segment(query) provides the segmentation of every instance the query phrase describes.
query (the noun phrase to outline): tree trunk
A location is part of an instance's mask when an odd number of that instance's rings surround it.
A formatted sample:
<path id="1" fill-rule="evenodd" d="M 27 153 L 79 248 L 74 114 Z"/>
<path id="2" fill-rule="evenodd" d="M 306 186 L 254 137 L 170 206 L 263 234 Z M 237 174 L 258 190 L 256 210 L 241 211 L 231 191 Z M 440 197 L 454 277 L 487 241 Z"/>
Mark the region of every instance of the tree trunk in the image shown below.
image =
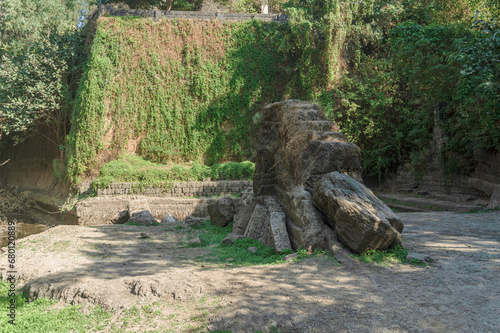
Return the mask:
<path id="1" fill-rule="evenodd" d="M 166 10 L 169 11 L 171 10 L 171 5 L 172 7 L 173 0 L 165 0 L 166 6 Z"/>

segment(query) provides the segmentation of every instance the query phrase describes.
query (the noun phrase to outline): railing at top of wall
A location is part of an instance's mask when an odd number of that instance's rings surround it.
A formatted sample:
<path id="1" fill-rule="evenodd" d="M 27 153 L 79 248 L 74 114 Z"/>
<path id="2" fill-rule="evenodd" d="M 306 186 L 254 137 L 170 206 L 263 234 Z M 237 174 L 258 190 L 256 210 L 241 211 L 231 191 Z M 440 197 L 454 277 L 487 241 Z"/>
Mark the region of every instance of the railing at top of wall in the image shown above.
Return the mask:
<path id="1" fill-rule="evenodd" d="M 263 14 L 241 13 L 225 13 L 219 12 L 215 13 L 191 11 L 172 11 L 150 10 L 143 10 L 122 8 L 111 5 L 99 5 L 98 10 L 98 16 L 100 17 L 107 14 L 111 16 L 130 16 L 147 17 L 155 19 L 181 19 L 216 20 L 239 21 L 250 20 L 254 19 L 261 20 L 268 22 L 272 22 L 283 23 L 287 21 L 287 16 L 282 14 Z"/>

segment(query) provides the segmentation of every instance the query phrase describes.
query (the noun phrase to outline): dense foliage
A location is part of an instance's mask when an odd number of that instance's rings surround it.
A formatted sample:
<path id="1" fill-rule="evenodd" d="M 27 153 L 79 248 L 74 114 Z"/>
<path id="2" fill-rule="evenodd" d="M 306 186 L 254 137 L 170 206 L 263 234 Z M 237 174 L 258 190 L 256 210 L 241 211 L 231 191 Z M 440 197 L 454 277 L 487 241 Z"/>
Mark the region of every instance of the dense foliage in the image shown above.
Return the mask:
<path id="1" fill-rule="evenodd" d="M 81 0 L 6 0 L 1 3 L 0 30 L 0 138 L 7 138 L 10 143 L 17 143 L 38 131 L 54 144 L 62 148 L 66 137 L 66 129 L 69 123 L 69 117 L 78 81 L 79 69 L 84 60 L 83 53 L 83 37 L 81 31 L 76 29 L 83 3 Z"/>
<path id="2" fill-rule="evenodd" d="M 426 168 L 426 150 L 432 135 L 435 110 L 439 110 L 439 124 L 448 136 L 442 158 L 444 168 L 451 173 L 468 173 L 473 166 L 473 154 L 479 150 L 500 150 L 499 52 L 500 34 L 495 18 L 499 12 L 498 0 L 295 0 L 269 2 L 289 16 L 287 24 L 271 24 L 259 22 L 205 23 L 186 21 L 153 21 L 134 18 L 103 18 L 99 20 L 76 99 L 74 90 L 82 55 L 82 42 L 76 31 L 63 28 L 76 20 L 82 7 L 77 0 L 52 0 L 48 1 L 4 0 L 1 29 L 0 102 L 2 106 L 0 122 L 4 136 L 21 139 L 47 121 L 59 125 L 55 141 L 66 155 L 66 176 L 74 184 L 127 149 L 155 162 L 204 162 L 210 164 L 232 160 L 252 159 L 255 153 L 254 137 L 258 126 L 260 108 L 265 104 L 288 98 L 312 100 L 322 105 L 327 115 L 338 122 L 343 132 L 361 148 L 363 165 L 367 175 L 380 176 L 404 162 L 422 170 Z M 198 9 L 201 2 L 192 0 L 175 0 L 172 9 Z M 164 6 L 167 2 L 152 0 L 130 0 L 132 7 Z M 257 1 L 230 1 L 247 11 L 257 10 Z M 56 10 L 64 14 L 55 31 L 53 14 Z M 64 143 L 64 133 L 69 117 L 71 121 L 71 132 Z M 34 4 L 39 12 L 34 16 L 30 10 Z"/>
<path id="3" fill-rule="evenodd" d="M 333 1 L 297 0 L 290 3 L 297 8 L 291 8 L 291 23 L 297 22 L 307 32 L 302 36 L 287 36 L 292 40 L 301 42 L 300 50 L 309 75 L 304 76 L 304 88 L 311 87 L 309 96 L 324 106 L 327 113 L 338 122 L 349 138 L 361 147 L 363 164 L 366 174 L 379 176 L 401 163 L 410 162 L 416 167 L 425 169 L 427 148 L 432 135 L 433 115 L 436 105 L 442 108 L 440 125 L 449 137 L 442 161 L 445 171 L 466 173 L 471 170 L 474 149 L 499 149 L 498 136 L 500 125 L 498 121 L 498 29 L 491 17 L 495 12 L 489 1 L 458 1 L 442 0 L 420 1 Z M 319 79 L 314 73 L 328 73 Z M 474 14 L 476 23 L 470 21 Z"/>
<path id="4" fill-rule="evenodd" d="M 68 139 L 69 158 L 68 171 L 73 182 L 81 175 L 98 169 L 102 160 L 100 156 L 109 152 L 119 152 L 135 143 L 135 151 L 154 162 L 200 161 L 210 164 L 230 160 L 239 160 L 251 157 L 252 138 L 256 125 L 255 113 L 264 104 L 284 99 L 288 68 L 283 61 L 284 55 L 276 43 L 286 32 L 285 27 L 256 21 L 231 24 L 222 24 L 217 22 L 175 21 L 156 22 L 129 18 L 109 18 L 99 21 L 90 56 L 76 102 L 72 122 L 72 131 Z M 143 48 L 144 43 L 150 44 L 149 48 Z"/>

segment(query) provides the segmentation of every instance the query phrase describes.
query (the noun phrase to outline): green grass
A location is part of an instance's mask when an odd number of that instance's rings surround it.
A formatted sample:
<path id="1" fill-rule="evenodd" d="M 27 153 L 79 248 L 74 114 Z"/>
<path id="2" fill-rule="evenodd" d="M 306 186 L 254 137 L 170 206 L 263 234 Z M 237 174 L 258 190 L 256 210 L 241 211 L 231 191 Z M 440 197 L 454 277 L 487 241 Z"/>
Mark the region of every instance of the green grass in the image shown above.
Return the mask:
<path id="1" fill-rule="evenodd" d="M 362 262 L 367 263 L 372 263 L 384 265 L 388 265 L 392 263 L 409 264 L 424 267 L 429 265 L 421 260 L 414 259 L 410 261 L 405 259 L 409 252 L 401 246 L 397 246 L 393 249 L 383 251 L 375 250 L 368 250 L 367 252 L 360 254 L 354 254 L 350 256 Z"/>
<path id="2" fill-rule="evenodd" d="M 284 257 L 294 251 L 288 250 L 278 253 L 273 249 L 256 240 L 247 238 L 241 239 L 236 239 L 233 245 L 221 244 L 222 240 L 232 231 L 232 224 L 225 227 L 215 226 L 206 221 L 206 223 L 193 227 L 193 229 L 201 231 L 200 237 L 201 243 L 197 244 L 190 244 L 186 247 L 206 248 L 210 250 L 210 254 L 198 257 L 198 261 L 214 263 L 226 263 L 226 259 L 232 259 L 230 262 L 233 267 L 259 265 L 268 265 L 284 263 Z M 314 257 L 323 257 L 333 259 L 330 254 L 325 251 L 316 250 L 312 255 Z M 311 256 L 304 249 L 299 249 L 298 252 L 297 260 L 301 260 Z M 247 251 L 248 247 L 254 247 L 258 249 L 254 254 Z"/>
<path id="3" fill-rule="evenodd" d="M 156 226 L 161 225 L 161 223 L 156 222 L 150 225 L 146 225 L 136 222 L 127 221 L 127 222 L 122 225 L 137 226 L 144 226 L 148 227 L 149 226 Z"/>
<path id="4" fill-rule="evenodd" d="M 0 332 L 18 332 L 22 333 L 29 332 L 86 332 L 92 329 L 98 331 L 106 326 L 111 318 L 111 314 L 98 307 L 93 307 L 90 312 L 84 313 L 80 310 L 83 306 L 68 306 L 61 309 L 54 309 L 52 306 L 58 302 L 54 300 L 39 299 L 29 303 L 24 295 L 18 293 L 15 297 L 16 303 L 16 314 L 15 327 L 7 322 L 8 305 L 11 298 L 7 297 L 9 288 L 7 281 L 0 281 L 0 318 Z"/>
<path id="5" fill-rule="evenodd" d="M 122 155 L 117 159 L 107 163 L 101 167 L 99 175 L 93 184 L 94 188 L 107 188 L 111 183 L 118 182 L 129 182 L 134 183 L 141 188 L 152 186 L 162 186 L 166 187 L 170 186 L 177 181 L 186 181 L 190 179 L 194 181 L 200 181 L 204 178 L 210 178 L 214 180 L 251 180 L 255 170 L 255 164 L 249 161 L 241 162 L 231 162 L 220 164 L 216 164 L 209 167 L 198 163 L 188 164 L 168 165 L 149 161 L 141 157 L 132 155 Z"/>

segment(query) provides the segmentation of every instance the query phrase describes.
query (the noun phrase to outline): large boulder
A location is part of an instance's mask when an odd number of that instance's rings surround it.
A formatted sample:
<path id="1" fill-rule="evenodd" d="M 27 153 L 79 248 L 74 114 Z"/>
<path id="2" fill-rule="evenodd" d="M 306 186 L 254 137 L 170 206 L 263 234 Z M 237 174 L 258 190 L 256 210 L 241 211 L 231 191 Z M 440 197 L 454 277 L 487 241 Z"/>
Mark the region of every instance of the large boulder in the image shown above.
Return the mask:
<path id="1" fill-rule="evenodd" d="M 294 249 L 300 248 L 311 248 L 315 249 L 323 247 L 323 243 L 324 235 L 322 231 L 325 223 L 320 212 L 314 205 L 312 195 L 301 186 L 297 186 L 287 191 L 280 191 L 278 195 L 283 209 L 287 217 L 286 221 L 291 242 Z"/>
<path id="2" fill-rule="evenodd" d="M 224 227 L 228 225 L 229 223 L 233 221 L 236 212 L 234 203 L 232 199 L 228 197 L 224 197 L 220 199 L 212 202 L 207 207 L 210 218 L 210 223 L 214 225 L 218 225 Z"/>
<path id="3" fill-rule="evenodd" d="M 130 223 L 135 223 L 143 225 L 154 225 L 158 223 L 152 215 L 150 211 L 149 205 L 146 199 L 138 199 L 129 201 L 129 206 L 128 211 L 130 217 L 128 221 Z"/>
<path id="4" fill-rule="evenodd" d="M 384 249 L 401 243 L 401 233 L 403 225 L 390 209 L 373 195 L 362 183 L 361 173 L 360 150 L 341 133 L 335 123 L 327 119 L 322 109 L 314 103 L 296 100 L 288 100 L 264 106 L 262 114 L 253 185 L 253 196 L 246 195 L 236 217 L 232 232 L 239 235 L 245 230 L 244 236 L 261 240 L 265 244 L 272 246 L 279 252 L 291 246 L 294 250 L 300 247 L 310 250 L 320 248 L 327 249 L 344 262 L 348 262 L 348 256 L 340 245 L 339 240 L 357 253 L 369 249 Z M 324 175 L 346 175 L 349 180 L 343 179 L 343 188 L 332 185 L 332 179 Z M 351 181 L 356 185 L 348 187 Z"/>
<path id="5" fill-rule="evenodd" d="M 265 196 L 275 196 L 284 212 L 288 234 L 293 248 L 324 248 L 323 218 L 320 212 L 314 205 L 311 194 L 314 187 L 324 174 L 335 171 L 347 173 L 356 179 L 361 180 L 360 150 L 356 145 L 348 141 L 345 135 L 340 133 L 335 123 L 327 120 L 321 108 L 314 103 L 296 100 L 289 100 L 265 106 L 263 110 L 263 118 L 256 159 L 256 170 L 254 176 L 253 187 L 256 199 Z"/>
<path id="6" fill-rule="evenodd" d="M 401 245 L 401 234 L 403 227 L 401 220 L 392 212 L 390 208 L 374 195 L 373 192 L 357 181 L 344 174 L 333 172 L 322 177 L 315 187 L 313 196 L 314 204 L 326 215 L 328 224 L 335 230 L 340 241 L 354 252 L 360 253 L 372 249 L 383 250 L 396 245 Z"/>

